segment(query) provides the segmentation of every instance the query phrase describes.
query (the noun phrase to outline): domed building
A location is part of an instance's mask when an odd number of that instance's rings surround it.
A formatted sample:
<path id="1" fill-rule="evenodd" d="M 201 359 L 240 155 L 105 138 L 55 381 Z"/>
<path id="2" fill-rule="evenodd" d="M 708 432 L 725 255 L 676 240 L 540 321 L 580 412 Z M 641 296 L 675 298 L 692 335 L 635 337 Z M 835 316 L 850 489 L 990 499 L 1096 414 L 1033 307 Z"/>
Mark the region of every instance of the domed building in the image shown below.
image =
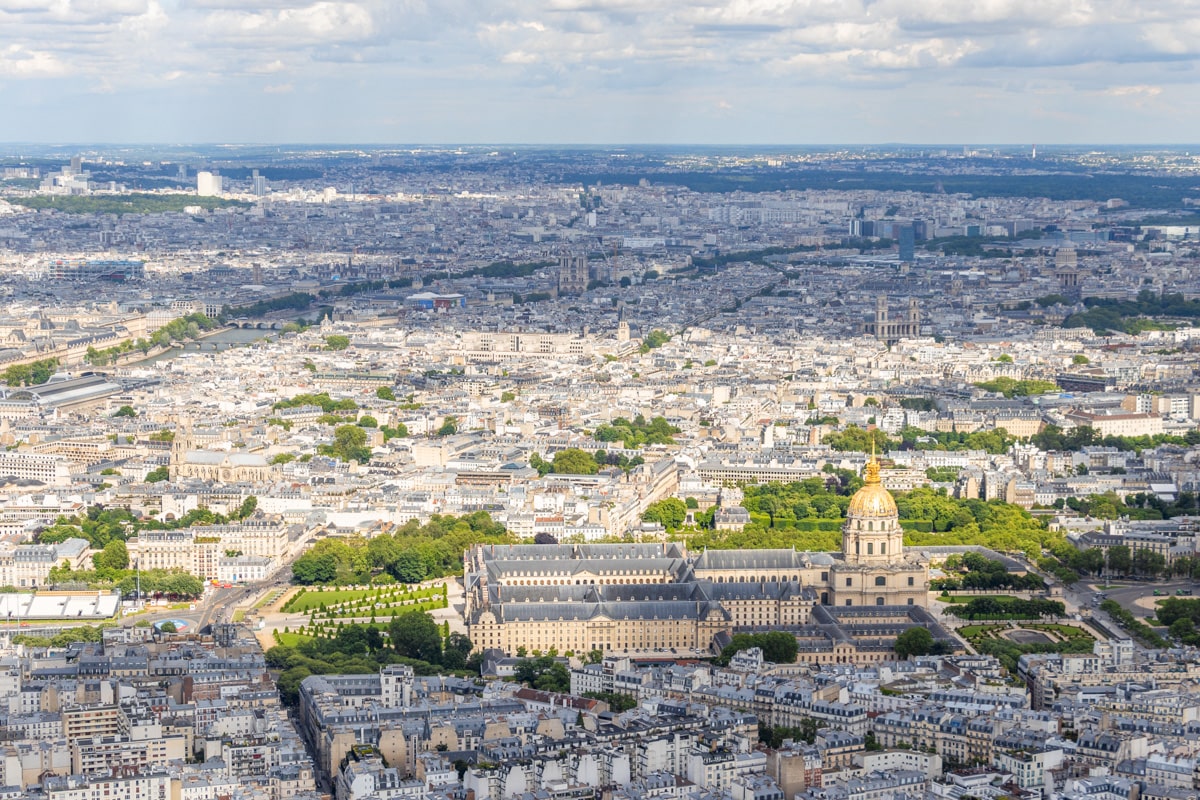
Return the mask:
<path id="1" fill-rule="evenodd" d="M 829 603 L 836 606 L 858 606 L 927 605 L 928 579 L 928 566 L 923 560 L 905 553 L 898 510 L 892 495 L 881 483 L 879 463 L 873 454 L 864 471 L 864 485 L 851 499 L 843 528 L 842 551 L 832 567 L 829 576 Z"/>

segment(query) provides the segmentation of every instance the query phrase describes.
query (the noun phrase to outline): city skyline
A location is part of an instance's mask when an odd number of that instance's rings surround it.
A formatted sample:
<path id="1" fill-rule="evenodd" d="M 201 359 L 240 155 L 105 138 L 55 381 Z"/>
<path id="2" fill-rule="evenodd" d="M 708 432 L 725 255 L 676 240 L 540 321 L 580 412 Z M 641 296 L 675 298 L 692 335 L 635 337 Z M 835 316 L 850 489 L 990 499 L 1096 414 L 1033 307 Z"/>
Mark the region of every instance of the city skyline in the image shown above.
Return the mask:
<path id="1" fill-rule="evenodd" d="M 0 52 L 0 100 L 9 111 L 0 122 L 0 141 L 191 142 L 510 142 L 754 144 L 767 142 L 1078 143 L 1162 143 L 1187 141 L 1200 114 L 1195 91 L 1200 18 L 1188 2 L 1146 4 L 1000 1 L 975 7 L 930 2 L 629 4 L 623 0 L 399 7 L 379 2 L 268 2 L 127 0 L 106 5 L 72 2 L 41 8 L 15 3 L 0 4 L 0 24 L 10 34 Z"/>

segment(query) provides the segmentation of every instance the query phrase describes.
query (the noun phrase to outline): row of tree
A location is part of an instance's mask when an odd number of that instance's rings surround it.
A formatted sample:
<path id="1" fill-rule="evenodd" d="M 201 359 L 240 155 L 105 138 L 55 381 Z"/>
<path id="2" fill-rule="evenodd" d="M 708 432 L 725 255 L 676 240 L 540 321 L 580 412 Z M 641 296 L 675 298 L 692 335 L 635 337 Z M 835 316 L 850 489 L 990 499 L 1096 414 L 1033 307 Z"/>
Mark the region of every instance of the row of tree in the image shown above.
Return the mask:
<path id="1" fill-rule="evenodd" d="M 669 423 L 664 417 L 658 416 L 647 422 L 643 415 L 639 414 L 632 420 L 621 417 L 614 418 L 611 423 L 598 426 L 591 436 L 596 440 L 603 442 L 622 442 L 625 449 L 636 449 L 648 445 L 668 445 L 674 443 L 673 435 L 681 433 L 681 429 Z"/>
<path id="2" fill-rule="evenodd" d="M 1114 447 L 1120 450 L 1139 452 L 1145 449 L 1166 444 L 1188 447 L 1200 443 L 1200 430 L 1192 429 L 1182 435 L 1162 434 L 1132 437 L 1126 436 L 1103 435 L 1090 426 L 1079 426 L 1066 431 L 1054 424 L 1047 424 L 1042 430 L 1030 437 L 1030 442 L 1043 450 L 1050 451 L 1076 452 L 1085 447 L 1095 446 Z"/>
<path id="3" fill-rule="evenodd" d="M 556 452 L 549 462 L 536 453 L 531 455 L 530 466 L 538 471 L 539 475 L 544 476 L 548 474 L 581 475 L 591 475 L 606 467 L 615 466 L 627 472 L 645 462 L 642 456 L 627 457 L 623 454 L 606 450 L 599 450 L 591 452 L 576 448 L 566 448 Z"/>
<path id="4" fill-rule="evenodd" d="M 59 364 L 58 358 L 49 358 L 35 361 L 27 364 L 12 365 L 4 369 L 0 376 L 6 385 L 11 387 L 40 385 L 46 383 L 56 371 Z"/>
<path id="5" fill-rule="evenodd" d="M 1038 619 L 1044 617 L 1062 617 L 1066 611 L 1062 602 L 1037 598 L 1027 599 L 983 596 L 974 598 L 965 604 L 953 604 L 947 607 L 947 612 L 960 618 L 972 620 L 1001 619 Z"/>
<path id="6" fill-rule="evenodd" d="M 742 633 L 734 634 L 729 645 L 725 646 L 717 660 L 719 664 L 727 665 L 729 661 L 736 653 L 755 647 L 762 648 L 764 661 L 779 664 L 791 664 L 795 662 L 798 650 L 796 637 L 792 634 L 780 631 L 773 631 L 764 633 Z"/>
<path id="7" fill-rule="evenodd" d="M 471 642 L 461 634 L 451 634 L 444 642 L 436 623 L 426 613 L 413 611 L 394 619 L 389 627 L 386 641 L 378 626 L 351 624 L 339 626 L 333 636 L 308 639 L 294 646 L 276 645 L 266 652 L 266 662 L 271 668 L 282 671 L 276 683 L 284 703 L 293 707 L 298 701 L 299 684 L 313 674 L 376 674 L 382 666 L 394 663 L 408 664 L 420 675 L 435 674 L 444 670 L 479 669 L 478 657 L 473 664 L 470 658 Z"/>
<path id="8" fill-rule="evenodd" d="M 950 556 L 943 567 L 947 572 L 958 571 L 961 575 L 931 581 L 931 588 L 936 590 L 953 591 L 960 589 L 981 590 L 1011 589 L 1016 590 L 1039 590 L 1045 588 L 1045 580 L 1035 573 L 1020 574 L 1009 572 L 1003 563 L 974 552 L 969 552 L 959 556 Z"/>
<path id="9" fill-rule="evenodd" d="M 494 522 L 485 511 L 460 517 L 435 515 L 423 525 L 413 520 L 391 532 L 367 539 L 363 537 L 322 539 L 293 563 L 293 577 L 300 584 L 329 584 L 364 585 L 383 573 L 402 583 L 415 583 L 461 572 L 463 552 L 477 543 L 508 544 L 516 541 L 501 524 Z"/>

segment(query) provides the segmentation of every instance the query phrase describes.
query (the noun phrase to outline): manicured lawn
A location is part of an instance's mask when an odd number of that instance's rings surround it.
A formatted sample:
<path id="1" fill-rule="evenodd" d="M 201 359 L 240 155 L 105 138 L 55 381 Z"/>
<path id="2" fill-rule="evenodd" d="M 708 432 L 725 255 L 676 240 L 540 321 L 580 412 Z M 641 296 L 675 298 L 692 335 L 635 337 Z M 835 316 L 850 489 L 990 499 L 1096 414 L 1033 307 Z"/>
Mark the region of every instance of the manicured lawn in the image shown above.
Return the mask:
<path id="1" fill-rule="evenodd" d="M 309 641 L 312 637 L 294 633 L 277 631 L 274 635 L 277 641 L 281 645 L 291 647 L 295 647 L 304 642 Z"/>
<path id="2" fill-rule="evenodd" d="M 1001 625 L 969 625 L 961 628 L 957 629 L 958 634 L 969 640 L 983 637 L 996 631 L 1005 629 L 1009 626 Z"/>
<path id="3" fill-rule="evenodd" d="M 355 601 L 376 596 L 376 590 L 371 589 L 355 590 L 338 590 L 316 591 L 309 589 L 303 594 L 290 600 L 285 607 L 288 613 L 300 613 L 316 608 L 324 604 L 327 608 L 334 605 L 350 601 Z"/>
<path id="4" fill-rule="evenodd" d="M 1075 638 L 1095 639 L 1092 635 L 1082 628 L 1075 626 L 1048 623 L 1046 624 L 1029 624 L 1020 626 L 1028 629 L 1054 633 L 1068 639 Z"/>
<path id="5" fill-rule="evenodd" d="M 982 597 L 986 597 L 999 600 L 1011 600 L 1016 598 L 1006 595 L 995 595 L 987 594 L 985 595 L 950 595 L 952 596 L 939 595 L 936 599 L 941 602 L 953 604 L 964 604 L 968 603 L 972 600 Z"/>
<path id="6" fill-rule="evenodd" d="M 379 589 L 348 589 L 320 591 L 311 588 L 295 595 L 285 603 L 282 609 L 285 613 L 303 613 L 325 606 L 327 610 L 342 613 L 352 610 L 352 605 L 368 600 L 368 605 L 386 605 L 406 603 L 440 601 L 444 598 L 442 587 L 424 588 L 395 587 Z M 370 616 L 370 609 L 366 608 L 366 616 Z"/>

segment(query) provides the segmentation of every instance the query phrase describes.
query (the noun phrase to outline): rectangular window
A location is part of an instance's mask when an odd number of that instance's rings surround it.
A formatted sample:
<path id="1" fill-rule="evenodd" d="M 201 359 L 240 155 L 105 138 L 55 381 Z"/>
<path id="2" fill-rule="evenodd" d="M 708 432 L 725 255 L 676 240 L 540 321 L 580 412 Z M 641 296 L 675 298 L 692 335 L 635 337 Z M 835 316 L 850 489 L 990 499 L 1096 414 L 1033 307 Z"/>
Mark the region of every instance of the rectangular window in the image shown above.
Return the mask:
<path id="1" fill-rule="evenodd" d="M 848 588 L 852 586 L 852 578 L 848 576 L 845 580 L 845 584 Z"/>
<path id="2" fill-rule="evenodd" d="M 915 581 L 914 577 L 910 576 L 909 578 L 908 576 L 908 586 L 911 586 L 910 587 L 915 585 Z"/>

